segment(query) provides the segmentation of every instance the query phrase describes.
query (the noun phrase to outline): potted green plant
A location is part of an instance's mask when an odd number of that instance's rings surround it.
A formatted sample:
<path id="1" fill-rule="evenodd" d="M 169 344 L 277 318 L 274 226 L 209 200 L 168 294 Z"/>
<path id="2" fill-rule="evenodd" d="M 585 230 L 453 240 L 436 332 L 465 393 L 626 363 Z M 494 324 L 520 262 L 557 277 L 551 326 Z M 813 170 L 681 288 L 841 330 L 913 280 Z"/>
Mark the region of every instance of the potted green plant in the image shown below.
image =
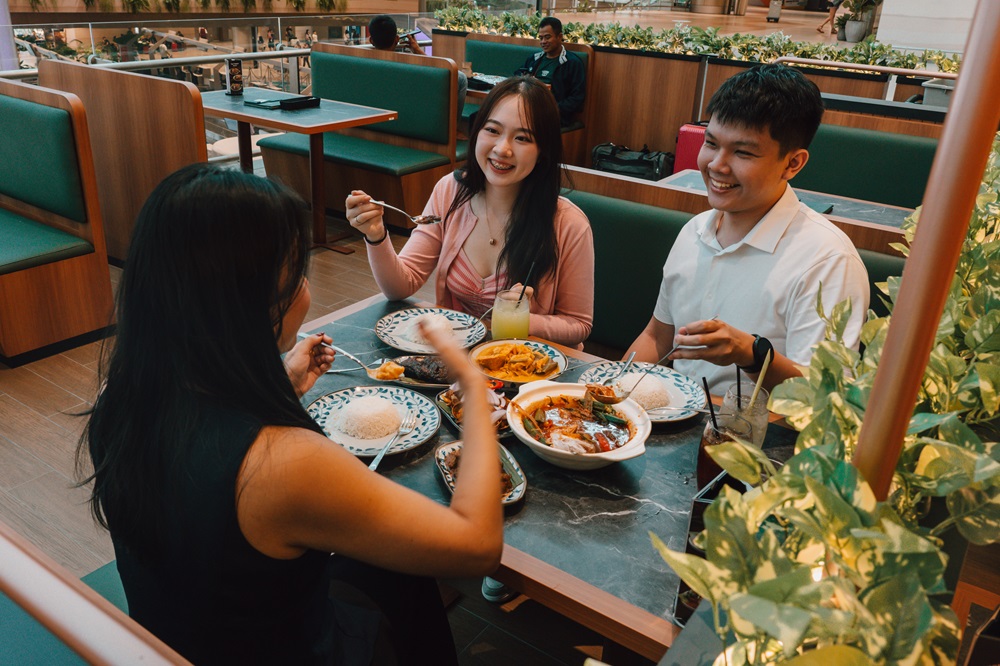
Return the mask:
<path id="1" fill-rule="evenodd" d="M 837 304 L 827 316 L 820 301 L 816 308 L 827 324 L 827 339 L 817 346 L 807 374 L 776 386 L 769 406 L 799 431 L 795 456 L 777 471 L 761 451 L 736 441 L 709 448 L 709 452 L 728 473 L 757 487 L 742 495 L 727 488 L 705 513 L 705 530 L 696 539 L 707 558 L 671 551 L 652 537 L 663 557 L 692 588 L 712 604 L 715 629 L 724 644 L 728 665 L 791 662 L 799 666 L 824 663 L 937 664 L 954 663 L 959 628 L 944 595 L 954 583 L 946 579 L 949 546 L 1000 541 L 1000 444 L 995 442 L 1000 415 L 1000 278 L 1000 140 L 995 141 L 946 303 L 887 501 L 879 502 L 851 463 L 891 317 L 870 318 L 862 332 L 863 353 L 847 348 L 841 340 L 850 312 L 850 303 Z M 900 251 L 907 255 L 919 220 L 919 208 L 908 222 Z M 881 285 L 890 310 L 898 292 L 899 278 Z"/>
<path id="2" fill-rule="evenodd" d="M 849 18 L 848 14 L 841 14 L 835 19 L 834 24 L 835 31 L 838 41 L 846 41 L 846 24 Z"/>

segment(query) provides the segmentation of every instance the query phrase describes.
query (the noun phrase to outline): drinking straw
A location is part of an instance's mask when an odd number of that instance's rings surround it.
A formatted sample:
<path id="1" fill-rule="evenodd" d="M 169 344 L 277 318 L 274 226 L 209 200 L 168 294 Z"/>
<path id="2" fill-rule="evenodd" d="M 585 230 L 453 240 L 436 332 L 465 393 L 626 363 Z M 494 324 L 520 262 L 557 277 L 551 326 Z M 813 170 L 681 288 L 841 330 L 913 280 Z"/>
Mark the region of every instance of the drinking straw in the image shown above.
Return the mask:
<path id="1" fill-rule="evenodd" d="M 741 407 L 742 402 L 741 399 L 741 376 L 740 367 L 736 365 L 736 386 L 737 408 L 738 411 Z M 750 405 L 752 408 L 752 401 Z"/>
<path id="2" fill-rule="evenodd" d="M 758 379 L 751 397 L 749 405 L 751 409 L 755 403 L 755 401 L 762 386 L 763 380 L 768 369 L 772 353 L 768 351 L 759 374 Z"/>
<path id="3" fill-rule="evenodd" d="M 714 428 L 717 430 L 719 429 L 717 421 L 713 403 L 712 404 L 711 396 L 707 379 L 703 375 L 703 384 L 706 396 L 708 398 L 708 402 L 710 413 L 711 420 Z"/>
<path id="4" fill-rule="evenodd" d="M 534 260 L 529 267 L 529 269 L 523 283 L 521 292 L 520 293 L 517 302 L 520 303 L 523 297 L 533 272 L 535 265 Z"/>

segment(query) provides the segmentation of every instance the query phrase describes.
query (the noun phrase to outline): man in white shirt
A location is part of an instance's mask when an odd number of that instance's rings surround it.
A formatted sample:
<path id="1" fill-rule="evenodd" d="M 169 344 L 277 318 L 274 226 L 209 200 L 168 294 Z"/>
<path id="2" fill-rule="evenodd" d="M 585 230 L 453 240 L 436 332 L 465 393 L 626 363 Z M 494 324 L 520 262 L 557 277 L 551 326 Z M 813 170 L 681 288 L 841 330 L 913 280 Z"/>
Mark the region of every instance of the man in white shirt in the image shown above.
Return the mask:
<path id="1" fill-rule="evenodd" d="M 693 218 L 680 233 L 664 266 L 664 277 L 652 318 L 630 348 L 638 361 L 656 362 L 677 345 L 682 346 L 668 356 L 678 371 L 694 378 L 707 377 L 712 392 L 721 395 L 736 376 L 732 365 L 738 365 L 755 380 L 769 351 L 772 357 L 763 385 L 769 389 L 787 378 L 802 375 L 797 365 L 808 364 L 813 346 L 824 338 L 825 325 L 816 313 L 816 298 L 822 288 L 822 301 L 827 312 L 839 301 L 851 298 L 852 314 L 845 333 L 845 343 L 856 348 L 868 306 L 869 288 L 866 270 L 851 241 L 824 217 L 800 203 L 788 183 L 808 162 L 808 148 L 824 113 L 819 90 L 795 68 L 778 65 L 760 65 L 728 79 L 713 96 L 708 107 L 710 119 L 698 160 L 712 209 Z"/>

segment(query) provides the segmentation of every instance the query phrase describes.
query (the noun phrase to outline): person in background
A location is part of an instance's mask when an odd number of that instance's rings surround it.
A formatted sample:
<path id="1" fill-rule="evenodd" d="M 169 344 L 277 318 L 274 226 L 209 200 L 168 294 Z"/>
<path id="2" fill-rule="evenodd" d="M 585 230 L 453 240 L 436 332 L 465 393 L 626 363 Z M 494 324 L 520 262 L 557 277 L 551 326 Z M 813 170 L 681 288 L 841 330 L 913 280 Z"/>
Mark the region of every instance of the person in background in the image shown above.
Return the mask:
<path id="1" fill-rule="evenodd" d="M 845 334 L 845 344 L 857 348 L 868 306 L 869 287 L 866 269 L 849 238 L 824 217 L 800 202 L 788 182 L 804 167 L 809 158 L 808 147 L 821 122 L 824 108 L 818 88 L 795 68 L 771 64 L 757 66 L 726 80 L 708 104 L 709 122 L 698 160 L 712 209 L 691 219 L 682 229 L 665 262 L 659 296 L 650 322 L 628 350 L 636 352 L 636 361 L 656 362 L 675 346 L 683 346 L 669 354 L 676 370 L 693 378 L 707 377 L 712 392 L 721 395 L 735 376 L 732 365 L 739 366 L 755 380 L 769 351 L 773 355 L 763 384 L 768 390 L 788 378 L 802 375 L 797 364 L 808 364 L 815 344 L 823 340 L 826 326 L 815 310 L 820 292 L 825 310 L 848 298 L 853 309 Z"/>
<path id="2" fill-rule="evenodd" d="M 369 40 L 373 47 L 378 50 L 395 51 L 399 45 L 399 38 L 397 26 L 393 18 L 387 15 L 377 15 L 368 24 Z M 456 73 L 458 77 L 457 102 L 457 116 L 460 121 L 465 102 L 468 86 L 468 82 L 466 74 L 460 70 Z M 407 43 L 405 47 L 409 52 L 419 55 L 426 55 L 417 41 L 415 34 L 409 33 L 406 35 Z"/>
<path id="3" fill-rule="evenodd" d="M 828 0 L 829 16 L 816 28 L 817 32 L 824 33 L 826 24 L 830 24 L 830 34 L 832 35 L 836 32 L 835 19 L 837 12 L 844 0 Z"/>
<path id="4" fill-rule="evenodd" d="M 515 74 L 529 74 L 549 85 L 558 105 L 562 127 L 572 124 L 583 107 L 586 93 L 586 68 L 582 59 L 574 53 L 566 50 L 563 43 L 562 24 L 559 19 L 550 16 L 542 19 L 539 25 L 538 37 L 542 50 L 528 57 L 525 63 Z"/>
<path id="5" fill-rule="evenodd" d="M 482 379 L 446 329 L 420 323 L 420 331 L 458 378 L 464 392 L 462 471 L 450 506 L 443 506 L 372 471 L 345 448 L 330 441 L 299 401 L 332 364 L 331 338 L 320 332 L 295 341 L 311 302 L 306 270 L 311 240 L 305 204 L 294 193 L 273 181 L 203 162 L 182 168 L 157 186 L 139 214 L 118 291 L 116 339 L 101 368 L 102 384 L 77 450 L 81 470 L 93 469 L 91 505 L 96 519 L 110 531 L 131 617 L 195 664 L 457 664 L 455 646 L 434 577 L 484 575 L 499 566 L 503 537 L 498 449 Z"/>
<path id="6" fill-rule="evenodd" d="M 441 223 L 417 226 L 398 255 L 387 238 L 382 207 L 372 202 L 372 197 L 360 190 L 352 191 L 345 204 L 347 220 L 366 237 L 370 265 L 379 287 L 389 300 L 407 298 L 419 289 L 436 269 L 436 304 L 480 317 L 492 306 L 497 292 L 529 281 L 529 270 L 535 265 L 530 277 L 530 334 L 579 348 L 591 329 L 593 313 L 594 247 L 590 224 L 581 210 L 560 195 L 562 146 L 557 105 L 545 85 L 531 77 L 511 77 L 498 84 L 486 98 L 472 128 L 466 166 L 438 181 L 422 213 L 441 217 Z"/>

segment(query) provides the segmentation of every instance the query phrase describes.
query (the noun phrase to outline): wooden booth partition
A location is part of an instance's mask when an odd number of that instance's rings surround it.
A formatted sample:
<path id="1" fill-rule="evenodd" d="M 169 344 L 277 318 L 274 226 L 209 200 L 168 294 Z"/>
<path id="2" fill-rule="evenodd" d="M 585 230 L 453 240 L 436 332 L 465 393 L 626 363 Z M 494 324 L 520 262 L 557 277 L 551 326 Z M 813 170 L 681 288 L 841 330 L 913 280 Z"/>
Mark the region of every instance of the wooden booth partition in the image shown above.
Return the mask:
<path id="1" fill-rule="evenodd" d="M 82 100 L 87 113 L 101 209 L 103 215 L 108 256 L 124 262 L 137 215 L 152 190 L 168 175 L 188 164 L 207 161 L 207 150 L 201 94 L 192 83 L 64 61 L 44 60 L 39 62 L 39 82 L 41 86 L 73 93 Z"/>
<path id="2" fill-rule="evenodd" d="M 651 53 L 607 47 L 594 47 L 599 64 L 595 69 L 593 81 L 588 83 L 587 95 L 593 98 L 591 124 L 588 138 L 591 146 L 611 142 L 637 150 L 646 145 L 652 150 L 674 152 L 679 128 L 692 120 L 694 113 L 693 105 L 698 84 L 701 58 L 696 56 Z"/>
<path id="3" fill-rule="evenodd" d="M 432 30 L 432 55 L 436 57 L 449 58 L 457 64 L 461 69 L 461 63 L 465 60 L 464 56 L 465 52 L 465 44 L 467 33 L 463 31 L 455 31 L 439 29 Z"/>
<path id="4" fill-rule="evenodd" d="M 801 72 L 816 84 L 822 93 L 829 93 L 877 99 L 883 98 L 888 75 L 851 72 L 839 70 L 802 67 Z M 707 107 L 712 95 L 728 78 L 760 63 L 708 57 L 704 85 L 704 93 L 698 105 L 698 119 L 707 119 Z"/>

